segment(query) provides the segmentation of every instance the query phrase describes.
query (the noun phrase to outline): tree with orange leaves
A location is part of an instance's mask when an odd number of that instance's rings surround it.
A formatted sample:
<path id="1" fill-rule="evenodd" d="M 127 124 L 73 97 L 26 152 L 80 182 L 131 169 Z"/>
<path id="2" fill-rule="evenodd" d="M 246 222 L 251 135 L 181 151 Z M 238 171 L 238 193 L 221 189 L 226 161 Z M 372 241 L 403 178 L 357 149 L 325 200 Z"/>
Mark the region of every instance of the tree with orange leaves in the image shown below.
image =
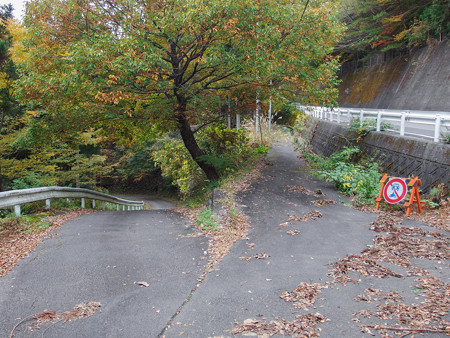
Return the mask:
<path id="1" fill-rule="evenodd" d="M 273 91 L 272 97 L 278 96 L 287 99 L 301 97 L 312 102 L 332 101 L 336 94 L 336 61 L 327 57 L 342 30 L 335 17 L 336 7 L 333 1 L 217 0 L 37 0 L 29 3 L 24 23 L 29 36 L 22 44 L 27 56 L 20 64 L 21 78 L 18 84 L 18 95 L 34 109 L 46 111 L 47 123 L 53 126 L 55 132 L 68 134 L 93 127 L 102 129 L 106 134 L 132 141 L 138 132 L 153 130 L 178 130 L 189 153 L 211 181 L 219 178 L 214 165 L 205 159 L 205 151 L 199 147 L 195 137 L 196 130 L 211 121 L 218 118 L 225 99 L 233 95 L 233 91 L 245 92 L 244 88 L 260 93 Z"/>

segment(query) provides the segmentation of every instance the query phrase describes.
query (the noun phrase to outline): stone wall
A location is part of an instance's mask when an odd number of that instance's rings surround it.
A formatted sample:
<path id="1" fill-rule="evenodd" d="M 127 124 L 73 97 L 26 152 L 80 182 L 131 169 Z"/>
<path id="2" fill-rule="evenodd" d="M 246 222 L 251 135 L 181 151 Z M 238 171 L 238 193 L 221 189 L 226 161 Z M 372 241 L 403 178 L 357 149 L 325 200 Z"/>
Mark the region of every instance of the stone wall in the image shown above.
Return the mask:
<path id="1" fill-rule="evenodd" d="M 362 150 L 381 164 L 383 171 L 387 173 L 391 176 L 404 177 L 418 176 L 422 181 L 422 191 L 429 192 L 431 188 L 443 183 L 447 192 L 449 191 L 450 171 L 450 145 L 446 144 L 430 142 L 425 140 L 407 137 L 402 137 L 382 132 L 372 132 L 359 142 L 359 144 Z M 357 136 L 354 132 L 350 132 L 346 127 L 338 124 L 326 121 L 315 121 L 313 127 L 314 131 L 312 134 L 310 142 L 314 152 L 328 156 L 334 152 L 341 150 L 345 146 L 355 145 Z"/>

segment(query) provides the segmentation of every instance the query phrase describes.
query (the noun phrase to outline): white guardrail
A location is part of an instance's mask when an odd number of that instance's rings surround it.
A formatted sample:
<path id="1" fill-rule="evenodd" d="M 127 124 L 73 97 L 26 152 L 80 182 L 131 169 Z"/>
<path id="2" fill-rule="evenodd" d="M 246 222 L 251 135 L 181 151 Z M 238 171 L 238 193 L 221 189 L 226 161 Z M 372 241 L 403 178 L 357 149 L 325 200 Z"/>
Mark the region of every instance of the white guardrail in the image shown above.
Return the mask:
<path id="1" fill-rule="evenodd" d="M 387 131 L 399 133 L 402 136 L 410 136 L 431 139 L 435 142 L 440 142 L 444 135 L 450 134 L 450 112 L 424 111 L 402 110 L 375 109 L 357 108 L 346 108 L 342 107 L 336 108 L 298 105 L 297 107 L 306 113 L 320 119 L 332 121 L 333 122 L 350 124 L 352 120 L 358 119 L 361 127 L 364 121 L 368 120 L 372 120 L 376 121 L 376 131 Z"/>
<path id="2" fill-rule="evenodd" d="M 142 210 L 144 205 L 144 201 L 135 201 L 123 199 L 103 193 L 87 189 L 79 188 L 55 187 L 47 187 L 15 190 L 0 192 L 0 208 L 12 207 L 13 205 L 16 216 L 20 216 L 21 212 L 21 205 L 27 203 L 45 200 L 46 206 L 49 209 L 51 205 L 51 199 L 58 198 L 65 198 L 69 200 L 72 198 L 81 198 L 81 207 L 85 209 L 85 199 L 91 199 L 93 209 L 96 205 L 96 201 L 102 201 L 102 207 L 105 211 L 107 202 L 109 204 L 109 208 L 111 211 L 114 207 L 118 210 Z"/>

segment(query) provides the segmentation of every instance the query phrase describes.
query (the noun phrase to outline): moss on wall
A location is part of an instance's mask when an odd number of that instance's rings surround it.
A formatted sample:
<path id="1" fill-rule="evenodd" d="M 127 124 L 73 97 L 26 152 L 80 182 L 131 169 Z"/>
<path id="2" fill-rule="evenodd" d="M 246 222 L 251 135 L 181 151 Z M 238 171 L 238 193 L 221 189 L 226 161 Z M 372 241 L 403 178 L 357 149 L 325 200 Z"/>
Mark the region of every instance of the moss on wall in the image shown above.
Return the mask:
<path id="1" fill-rule="evenodd" d="M 339 104 L 343 107 L 359 107 L 389 109 L 428 110 L 450 111 L 450 57 L 450 41 L 444 41 L 422 49 L 413 54 L 388 61 L 378 65 L 347 72 L 340 75 L 342 82 L 339 88 Z"/>

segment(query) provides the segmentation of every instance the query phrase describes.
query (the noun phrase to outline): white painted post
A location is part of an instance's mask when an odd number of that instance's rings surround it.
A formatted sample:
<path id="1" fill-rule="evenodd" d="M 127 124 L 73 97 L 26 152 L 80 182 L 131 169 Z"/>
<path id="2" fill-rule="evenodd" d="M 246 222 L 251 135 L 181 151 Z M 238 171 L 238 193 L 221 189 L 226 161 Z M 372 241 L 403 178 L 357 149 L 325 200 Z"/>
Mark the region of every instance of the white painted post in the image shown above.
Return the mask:
<path id="1" fill-rule="evenodd" d="M 129 205 L 127 207 L 128 212 L 129 211 L 131 210 L 131 209 Z"/>
<path id="2" fill-rule="evenodd" d="M 85 208 L 85 198 L 81 198 L 81 208 Z"/>
<path id="3" fill-rule="evenodd" d="M 66 198 L 66 203 L 69 204 L 70 204 L 70 199 L 68 198 Z"/>
<path id="4" fill-rule="evenodd" d="M 240 129 L 241 127 L 241 122 L 240 118 L 241 116 L 240 114 L 236 114 L 236 129 Z"/>
<path id="5" fill-rule="evenodd" d="M 337 123 L 341 123 L 341 109 L 339 108 L 337 108 Z"/>
<path id="6" fill-rule="evenodd" d="M 439 142 L 440 140 L 440 133 L 441 121 L 441 117 L 440 115 L 436 115 L 435 123 L 434 138 L 434 142 Z"/>
<path id="7" fill-rule="evenodd" d="M 94 200 L 92 200 L 92 208 L 95 209 L 96 205 L 96 201 Z"/>
<path id="8" fill-rule="evenodd" d="M 104 201 L 102 201 L 102 210 L 105 210 L 106 208 L 106 202 Z"/>
<path id="9" fill-rule="evenodd" d="M 14 210 L 16 217 L 20 217 L 21 213 L 21 205 L 15 205 L 14 208 Z"/>
<path id="10" fill-rule="evenodd" d="M 406 117 L 406 113 L 401 113 L 401 117 L 400 134 L 402 136 L 404 136 L 405 132 L 405 125 Z"/>
<path id="11" fill-rule="evenodd" d="M 271 131 L 271 127 L 272 111 L 272 101 L 270 96 L 269 103 L 269 115 L 268 128 L 269 132 Z"/>
<path id="12" fill-rule="evenodd" d="M 323 121 L 324 117 L 324 110 L 322 106 L 320 109 L 320 119 L 322 119 Z"/>
<path id="13" fill-rule="evenodd" d="M 376 131 L 381 131 L 381 124 L 382 114 L 379 110 L 377 113 L 377 120 Z"/>
<path id="14" fill-rule="evenodd" d="M 45 201 L 46 209 L 50 209 L 51 207 L 51 200 L 50 199 L 46 199 Z"/>
<path id="15" fill-rule="evenodd" d="M 362 129 L 364 116 L 364 111 L 365 110 L 361 109 L 360 114 L 360 126 Z"/>
<path id="16" fill-rule="evenodd" d="M 117 204 L 117 211 L 120 211 L 120 204 Z"/>
<path id="17" fill-rule="evenodd" d="M 112 210 L 113 210 L 113 203 L 109 202 L 109 209 Z"/>
<path id="18" fill-rule="evenodd" d="M 350 126 L 351 120 L 351 114 L 349 109 L 347 109 L 347 122 Z"/>
<path id="19" fill-rule="evenodd" d="M 257 96 L 256 103 L 255 120 L 256 125 L 255 126 L 256 134 L 258 135 L 260 132 L 260 109 L 261 109 L 260 105 L 260 101 L 258 97 Z"/>

